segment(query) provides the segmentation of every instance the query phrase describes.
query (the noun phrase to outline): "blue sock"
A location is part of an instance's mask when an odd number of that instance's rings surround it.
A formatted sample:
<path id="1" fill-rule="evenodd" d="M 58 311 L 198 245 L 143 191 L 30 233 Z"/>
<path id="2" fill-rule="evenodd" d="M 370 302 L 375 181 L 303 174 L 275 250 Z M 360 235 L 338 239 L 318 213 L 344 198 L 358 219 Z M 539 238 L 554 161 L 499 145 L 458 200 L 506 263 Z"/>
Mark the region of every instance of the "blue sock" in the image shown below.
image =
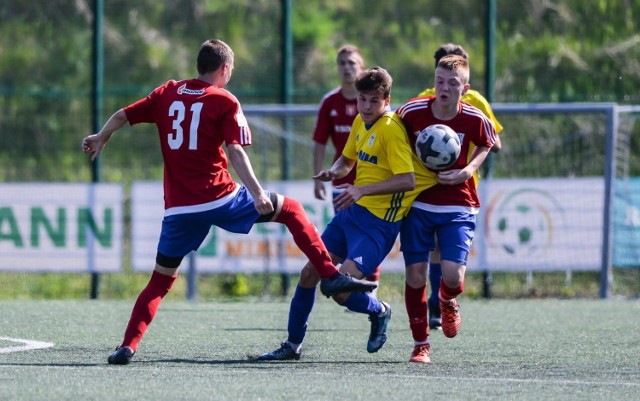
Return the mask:
<path id="1" fill-rule="evenodd" d="M 295 344 L 302 344 L 307 331 L 307 321 L 314 305 L 316 294 L 316 287 L 312 288 L 304 288 L 298 285 L 291 301 L 288 322 L 288 342 Z"/>
<path id="2" fill-rule="evenodd" d="M 382 311 L 382 304 L 376 298 L 371 296 L 367 293 L 352 292 L 347 300 L 344 305 L 346 307 L 350 310 L 354 312 L 362 313 L 371 315 L 378 314 Z"/>
<path id="3" fill-rule="evenodd" d="M 428 303 L 432 305 L 439 305 L 439 298 L 440 282 L 442 275 L 441 263 L 430 263 L 429 268 L 429 281 L 431 292 Z"/>

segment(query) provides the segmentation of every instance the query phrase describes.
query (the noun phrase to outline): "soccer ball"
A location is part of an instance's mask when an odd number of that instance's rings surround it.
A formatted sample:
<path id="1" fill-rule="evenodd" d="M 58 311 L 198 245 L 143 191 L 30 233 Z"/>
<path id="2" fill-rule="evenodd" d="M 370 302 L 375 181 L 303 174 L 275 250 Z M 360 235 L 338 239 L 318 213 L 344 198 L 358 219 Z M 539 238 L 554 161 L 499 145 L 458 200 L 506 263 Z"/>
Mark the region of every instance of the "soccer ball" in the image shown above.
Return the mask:
<path id="1" fill-rule="evenodd" d="M 419 132 L 415 144 L 415 150 L 418 157 L 425 166 L 432 170 L 442 170 L 452 165 L 459 157 L 461 150 L 460 140 L 456 132 L 445 124 L 435 124 L 427 127 Z"/>

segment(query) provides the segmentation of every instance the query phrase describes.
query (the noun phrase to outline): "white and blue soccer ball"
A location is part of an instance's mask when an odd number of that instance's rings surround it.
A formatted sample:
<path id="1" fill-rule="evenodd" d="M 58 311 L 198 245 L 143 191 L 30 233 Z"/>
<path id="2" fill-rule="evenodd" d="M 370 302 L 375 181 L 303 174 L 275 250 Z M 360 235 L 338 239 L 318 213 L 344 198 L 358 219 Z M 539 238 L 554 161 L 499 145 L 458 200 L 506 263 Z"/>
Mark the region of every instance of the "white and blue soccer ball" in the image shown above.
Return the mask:
<path id="1" fill-rule="evenodd" d="M 455 131 L 448 126 L 443 124 L 435 124 L 427 127 L 418 133 L 415 144 L 415 150 L 418 157 L 425 166 L 432 170 L 441 170 L 453 165 L 460 155 L 461 145 L 459 137 Z"/>

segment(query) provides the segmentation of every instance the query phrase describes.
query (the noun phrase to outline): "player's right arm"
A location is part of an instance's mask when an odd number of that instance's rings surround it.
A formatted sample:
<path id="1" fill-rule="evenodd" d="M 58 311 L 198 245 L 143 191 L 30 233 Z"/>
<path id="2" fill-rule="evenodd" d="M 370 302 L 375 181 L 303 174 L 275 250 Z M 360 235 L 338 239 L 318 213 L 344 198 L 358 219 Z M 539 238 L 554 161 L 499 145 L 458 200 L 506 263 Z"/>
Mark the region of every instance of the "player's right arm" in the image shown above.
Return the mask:
<path id="1" fill-rule="evenodd" d="M 124 109 L 120 109 L 113 114 L 98 133 L 85 137 L 82 142 L 82 148 L 85 153 L 92 153 L 91 160 L 94 161 L 100 154 L 114 132 L 121 128 L 128 120 Z"/>
<path id="2" fill-rule="evenodd" d="M 349 173 L 356 163 L 356 159 L 351 159 L 343 155 L 341 155 L 334 163 L 330 169 L 326 170 L 321 170 L 313 176 L 314 180 L 323 182 L 327 182 L 344 177 Z"/>
<path id="3" fill-rule="evenodd" d="M 322 169 L 322 165 L 324 161 L 326 150 L 326 145 L 318 142 L 314 142 L 313 155 L 313 163 L 314 175 L 317 175 Z M 314 194 L 316 198 L 320 200 L 324 200 L 326 196 L 326 191 L 325 186 L 323 182 L 319 180 L 314 180 Z"/>
<path id="4" fill-rule="evenodd" d="M 236 143 L 231 143 L 226 145 L 230 163 L 247 189 L 254 198 L 254 205 L 257 211 L 261 214 L 267 214 L 273 212 L 274 208 L 269 198 L 264 191 L 256 177 L 248 157 L 242 146 Z"/>
<path id="5" fill-rule="evenodd" d="M 345 189 L 334 199 L 334 205 L 337 210 L 343 210 L 355 203 L 365 196 L 384 195 L 411 191 L 415 189 L 415 177 L 414 172 L 408 172 L 406 173 L 394 174 L 385 181 L 363 185 L 343 184 L 339 185 L 338 188 Z"/>
<path id="6" fill-rule="evenodd" d="M 331 119 L 330 115 L 331 109 L 329 102 L 331 91 L 330 93 L 325 94 L 320 103 L 315 123 L 312 139 L 314 141 L 313 156 L 313 172 L 315 176 L 322 170 L 325 158 L 326 149 L 326 145 L 330 138 L 332 130 Z M 314 195 L 316 199 L 324 200 L 326 196 L 325 183 L 319 180 L 314 180 Z"/>

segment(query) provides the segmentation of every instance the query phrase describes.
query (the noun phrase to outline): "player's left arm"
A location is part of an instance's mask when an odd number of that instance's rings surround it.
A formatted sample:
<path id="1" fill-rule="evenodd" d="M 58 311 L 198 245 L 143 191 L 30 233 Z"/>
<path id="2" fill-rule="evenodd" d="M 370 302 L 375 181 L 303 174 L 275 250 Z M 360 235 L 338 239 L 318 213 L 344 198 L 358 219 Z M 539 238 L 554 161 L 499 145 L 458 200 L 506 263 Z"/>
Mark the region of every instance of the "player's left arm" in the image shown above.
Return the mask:
<path id="1" fill-rule="evenodd" d="M 227 146 L 227 150 L 229 157 L 229 161 L 243 183 L 254 199 L 254 206 L 259 213 L 264 215 L 273 212 L 274 208 L 269 198 L 264 191 L 256 177 L 249 159 L 246 153 L 241 145 L 236 143 L 229 143 Z"/>
<path id="2" fill-rule="evenodd" d="M 445 185 L 454 185 L 462 183 L 472 177 L 480 167 L 488 155 L 497 138 L 494 126 L 487 116 L 481 116 L 476 129 L 472 129 L 468 134 L 472 135 L 471 140 L 475 147 L 465 167 L 461 169 L 446 170 L 437 174 L 438 182 Z"/>
<path id="3" fill-rule="evenodd" d="M 491 106 L 484 96 L 476 91 L 469 91 L 462 100 L 469 103 L 474 106 L 481 110 L 484 115 L 487 116 L 492 123 L 494 127 L 496 135 L 495 143 L 491 149 L 491 152 L 498 153 L 502 148 L 502 143 L 501 145 L 500 135 L 503 130 L 503 126 L 501 124 L 495 116 Z"/>
<path id="4" fill-rule="evenodd" d="M 500 135 L 496 135 L 495 141 L 493 146 L 491 148 L 491 152 L 496 153 L 497 153 L 502 149 L 502 145 L 500 137 Z"/>
<path id="5" fill-rule="evenodd" d="M 472 177 L 482 164 L 491 150 L 491 147 L 477 146 L 474 150 L 468 164 L 462 169 L 456 169 L 444 171 L 437 174 L 437 179 L 440 184 L 447 185 L 454 185 L 462 183 Z"/>

